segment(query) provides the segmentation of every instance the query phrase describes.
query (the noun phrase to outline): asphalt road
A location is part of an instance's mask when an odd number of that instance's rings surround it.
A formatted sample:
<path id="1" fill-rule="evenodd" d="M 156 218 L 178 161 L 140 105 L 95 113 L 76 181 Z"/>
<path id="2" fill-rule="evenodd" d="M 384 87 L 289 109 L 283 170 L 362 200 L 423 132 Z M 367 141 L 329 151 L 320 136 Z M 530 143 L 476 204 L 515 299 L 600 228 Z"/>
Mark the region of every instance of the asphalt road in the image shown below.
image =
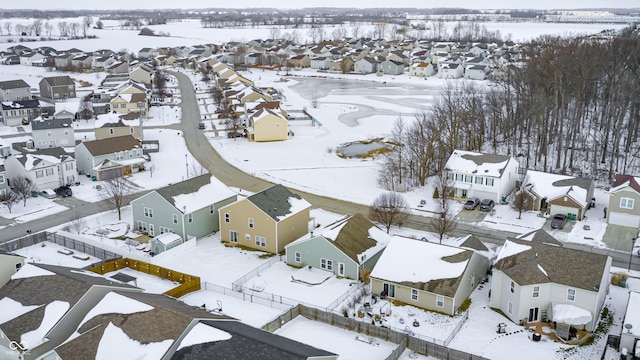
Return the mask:
<path id="1" fill-rule="evenodd" d="M 182 100 L 182 122 L 169 127 L 182 131 L 189 151 L 198 162 L 227 186 L 237 187 L 254 192 L 265 190 L 274 184 L 247 174 L 225 161 L 211 145 L 205 136 L 203 130 L 197 129 L 201 117 L 193 84 L 188 76 L 180 72 L 168 71 L 177 78 Z M 0 243 L 26 235 L 28 230 L 34 233 L 71 221 L 81 216 L 88 216 L 111 209 L 106 201 L 91 203 L 79 201 L 74 207 L 60 213 L 22 224 L 13 224 L 0 231 Z M 343 214 L 368 213 L 368 206 L 300 191 L 293 189 L 316 208 L 321 208 L 334 213 Z M 517 233 L 479 227 L 472 223 L 458 222 L 450 235 L 455 236 L 463 236 L 473 232 L 480 240 L 498 245 L 502 244 L 507 237 L 514 237 Z M 605 249 L 592 248 L 578 244 L 566 244 L 567 247 L 606 254 L 612 256 L 614 266 L 637 268 L 640 263 L 640 258 L 636 256 L 630 257 L 628 253 Z M 411 215 L 402 226 L 420 230 L 427 230 L 427 216 Z"/>

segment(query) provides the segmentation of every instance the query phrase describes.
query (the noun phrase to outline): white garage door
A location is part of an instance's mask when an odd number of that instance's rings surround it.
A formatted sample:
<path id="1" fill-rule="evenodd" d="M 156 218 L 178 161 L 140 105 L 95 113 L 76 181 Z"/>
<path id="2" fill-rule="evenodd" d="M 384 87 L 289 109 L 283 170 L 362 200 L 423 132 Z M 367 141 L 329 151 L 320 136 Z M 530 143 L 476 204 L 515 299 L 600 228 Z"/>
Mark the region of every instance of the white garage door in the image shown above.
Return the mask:
<path id="1" fill-rule="evenodd" d="M 608 222 L 609 224 L 616 225 L 632 227 L 640 227 L 640 216 L 622 213 L 613 212 L 607 215 L 609 217 Z"/>
<path id="2" fill-rule="evenodd" d="M 492 193 L 490 192 L 473 190 L 473 193 L 469 196 L 479 198 L 481 202 L 484 199 L 490 199 L 495 201 L 493 202 L 499 202 L 500 199 L 497 198 L 497 194 L 496 193 Z"/>
<path id="3" fill-rule="evenodd" d="M 558 205 L 555 205 L 551 204 L 550 213 L 551 215 L 560 214 L 569 214 L 569 213 L 573 214 L 577 216 L 578 212 L 578 209 L 570 207 Z"/>

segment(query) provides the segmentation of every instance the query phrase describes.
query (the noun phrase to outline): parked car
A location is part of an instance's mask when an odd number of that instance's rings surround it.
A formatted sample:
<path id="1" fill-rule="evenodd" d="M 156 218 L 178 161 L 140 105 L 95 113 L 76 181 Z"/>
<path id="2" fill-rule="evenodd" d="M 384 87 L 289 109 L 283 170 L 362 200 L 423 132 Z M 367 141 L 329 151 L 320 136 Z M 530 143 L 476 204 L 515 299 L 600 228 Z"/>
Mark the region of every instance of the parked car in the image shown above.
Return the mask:
<path id="1" fill-rule="evenodd" d="M 201 122 L 198 123 L 198 128 L 201 129 L 205 129 L 205 123 Z"/>
<path id="2" fill-rule="evenodd" d="M 640 256 L 640 238 L 636 238 L 634 241 L 634 245 L 632 251 L 633 254 L 639 256 Z"/>
<path id="3" fill-rule="evenodd" d="M 474 210 L 480 203 L 480 201 L 479 199 L 475 197 L 470 197 L 464 204 L 464 209 L 470 210 Z"/>
<path id="4" fill-rule="evenodd" d="M 483 199 L 480 204 L 480 210 L 483 211 L 490 211 L 494 208 L 495 204 L 496 203 L 492 200 L 488 199 Z"/>
<path id="5" fill-rule="evenodd" d="M 57 195 L 54 190 L 50 189 L 45 189 L 41 191 L 40 191 L 39 195 L 48 199 L 52 199 L 57 197 Z"/>
<path id="6" fill-rule="evenodd" d="M 244 137 L 244 132 L 240 130 L 241 131 L 228 131 L 227 134 L 228 138 L 233 138 Z"/>
<path id="7" fill-rule="evenodd" d="M 564 226 L 567 220 L 567 215 L 565 214 L 556 214 L 552 219 L 551 224 L 551 228 L 554 229 L 563 229 Z"/>
<path id="8" fill-rule="evenodd" d="M 57 188 L 53 191 L 58 195 L 64 197 L 72 196 L 72 189 L 68 186 L 62 186 Z"/>

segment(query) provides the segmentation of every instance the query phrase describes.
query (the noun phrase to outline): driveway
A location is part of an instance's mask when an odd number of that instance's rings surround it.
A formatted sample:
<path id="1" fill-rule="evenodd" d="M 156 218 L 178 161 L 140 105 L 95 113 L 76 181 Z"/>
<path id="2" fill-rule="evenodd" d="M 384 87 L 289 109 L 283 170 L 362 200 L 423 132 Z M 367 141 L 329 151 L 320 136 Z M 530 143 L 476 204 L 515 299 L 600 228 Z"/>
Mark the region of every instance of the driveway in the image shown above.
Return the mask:
<path id="1" fill-rule="evenodd" d="M 638 235 L 638 228 L 627 227 L 616 225 L 608 224 L 605 233 L 603 237 L 603 241 L 607 246 L 609 248 L 623 251 L 627 252 L 631 251 L 633 245 L 633 241 Z"/>
<path id="2" fill-rule="evenodd" d="M 457 218 L 461 221 L 468 223 L 477 223 L 483 221 L 488 213 L 488 212 L 481 211 L 477 208 L 474 210 L 469 210 L 463 209 L 457 214 Z"/>

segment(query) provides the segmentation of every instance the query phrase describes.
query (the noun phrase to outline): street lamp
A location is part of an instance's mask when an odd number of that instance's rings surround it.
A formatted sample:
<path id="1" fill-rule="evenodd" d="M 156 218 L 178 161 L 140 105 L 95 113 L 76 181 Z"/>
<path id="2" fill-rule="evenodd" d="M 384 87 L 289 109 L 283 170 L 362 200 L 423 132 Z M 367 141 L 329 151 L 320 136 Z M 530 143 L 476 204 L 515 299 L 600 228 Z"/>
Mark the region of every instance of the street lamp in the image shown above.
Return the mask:
<path id="1" fill-rule="evenodd" d="M 188 179 L 188 171 L 189 173 L 188 167 L 188 163 L 187 156 L 189 155 L 185 154 L 185 160 L 186 174 L 186 178 L 184 179 Z"/>
<path id="2" fill-rule="evenodd" d="M 632 242 L 631 246 L 629 259 L 628 270 L 630 273 L 631 262 L 632 264 L 633 252 L 634 246 L 636 238 L 632 238 L 631 240 Z"/>

